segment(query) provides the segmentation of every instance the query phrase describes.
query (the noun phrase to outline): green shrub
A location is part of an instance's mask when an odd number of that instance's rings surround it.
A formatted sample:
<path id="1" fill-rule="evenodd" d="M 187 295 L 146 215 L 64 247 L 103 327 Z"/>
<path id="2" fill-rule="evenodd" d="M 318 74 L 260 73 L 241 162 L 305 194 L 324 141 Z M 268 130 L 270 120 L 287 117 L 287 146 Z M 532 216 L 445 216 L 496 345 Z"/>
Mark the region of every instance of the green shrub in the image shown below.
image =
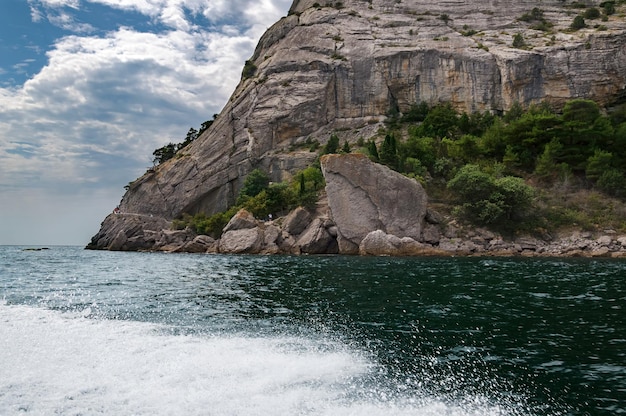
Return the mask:
<path id="1" fill-rule="evenodd" d="M 594 7 L 591 7 L 586 10 L 583 15 L 584 18 L 592 20 L 600 18 L 601 16 L 600 10 Z"/>
<path id="2" fill-rule="evenodd" d="M 597 181 L 604 173 L 610 169 L 614 159 L 613 154 L 607 151 L 596 149 L 593 156 L 588 159 L 586 168 L 585 172 L 587 178 L 593 181 Z"/>
<path id="3" fill-rule="evenodd" d="M 269 186 L 270 181 L 269 177 L 266 173 L 259 169 L 254 169 L 247 175 L 239 194 L 239 198 L 248 197 L 254 197 L 260 193 Z"/>
<path id="4" fill-rule="evenodd" d="M 623 196 L 626 192 L 626 177 L 623 172 L 618 170 L 619 169 L 611 168 L 601 173 L 597 181 L 597 187 L 602 191 L 610 195 L 615 196 Z"/>
<path id="5" fill-rule="evenodd" d="M 324 147 L 322 154 L 334 154 L 339 152 L 339 138 L 336 134 L 332 134 L 327 143 Z"/>
<path id="6" fill-rule="evenodd" d="M 615 3 L 612 1 L 608 1 L 601 4 L 604 14 L 608 16 L 611 15 L 613 15 L 616 11 L 615 7 Z"/>
<path id="7" fill-rule="evenodd" d="M 521 216 L 527 211 L 531 204 L 534 193 L 533 189 L 520 178 L 508 176 L 497 179 L 482 170 L 477 165 L 469 164 L 462 167 L 456 175 L 448 184 L 448 189 L 454 192 L 461 205 L 461 211 L 468 220 L 484 225 L 502 223 L 506 220 L 510 220 Z"/>
<path id="8" fill-rule="evenodd" d="M 512 45 L 514 48 L 523 48 L 526 46 L 525 41 L 522 34 L 518 33 L 513 36 L 513 40 Z"/>
<path id="9" fill-rule="evenodd" d="M 242 71 L 242 79 L 247 79 L 253 77 L 256 73 L 257 69 L 258 69 L 254 62 L 250 60 L 246 60 L 248 61 L 245 61 L 244 67 Z"/>
<path id="10" fill-rule="evenodd" d="M 586 27 L 586 23 L 583 16 L 579 15 L 574 18 L 574 19 L 570 27 L 573 30 L 578 30 L 582 29 Z"/>

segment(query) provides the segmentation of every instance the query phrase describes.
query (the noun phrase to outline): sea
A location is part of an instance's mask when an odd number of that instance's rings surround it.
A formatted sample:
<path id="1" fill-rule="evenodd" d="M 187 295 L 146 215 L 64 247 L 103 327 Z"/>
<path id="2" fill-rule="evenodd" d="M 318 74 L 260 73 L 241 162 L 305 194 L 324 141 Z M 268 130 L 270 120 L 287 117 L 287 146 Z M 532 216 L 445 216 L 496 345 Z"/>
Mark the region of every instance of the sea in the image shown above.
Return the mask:
<path id="1" fill-rule="evenodd" d="M 547 416 L 566 415 L 626 415 L 626 260 L 487 258 L 410 258 L 327 256 L 247 256 L 87 251 L 79 247 L 28 247 L 4 246 L 0 248 L 0 415 L 277 415 Z"/>

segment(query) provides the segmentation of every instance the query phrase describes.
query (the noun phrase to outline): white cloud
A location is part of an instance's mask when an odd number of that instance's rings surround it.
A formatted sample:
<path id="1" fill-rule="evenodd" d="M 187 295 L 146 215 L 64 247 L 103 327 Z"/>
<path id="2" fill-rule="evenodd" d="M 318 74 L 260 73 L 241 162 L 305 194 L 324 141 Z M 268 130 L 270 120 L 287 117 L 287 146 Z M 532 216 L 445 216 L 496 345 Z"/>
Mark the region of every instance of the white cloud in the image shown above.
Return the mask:
<path id="1" fill-rule="evenodd" d="M 60 218 L 58 212 L 63 205 L 73 206 L 72 200 L 81 200 L 81 210 L 90 203 L 89 193 L 97 193 L 89 217 L 102 208 L 104 195 L 117 195 L 106 207 L 107 213 L 121 198 L 124 185 L 138 176 L 151 164 L 152 151 L 170 141 L 182 141 L 189 127 L 196 127 L 220 111 L 239 80 L 243 63 L 252 53 L 258 39 L 264 30 L 286 13 L 290 3 L 286 0 L 243 1 L 183 0 L 82 0 L 109 6 L 119 10 L 133 10 L 170 27 L 168 31 L 157 33 L 139 32 L 127 27 L 100 36 L 83 34 L 89 27 L 77 27 L 71 12 L 82 6 L 79 0 L 30 0 L 32 21 L 58 15 L 56 24 L 76 33 L 56 40 L 47 54 L 48 64 L 22 86 L 0 89 L 0 183 L 0 194 L 12 204 L 0 204 L 0 231 L 7 223 L 26 223 L 29 215 L 44 215 L 47 200 L 54 201 L 56 213 L 49 221 Z M 188 19 L 191 13 L 218 23 L 218 30 L 201 27 Z M 0 232 L 0 244 L 14 242 L 8 232 Z M 99 221 L 89 233 L 96 232 Z"/>

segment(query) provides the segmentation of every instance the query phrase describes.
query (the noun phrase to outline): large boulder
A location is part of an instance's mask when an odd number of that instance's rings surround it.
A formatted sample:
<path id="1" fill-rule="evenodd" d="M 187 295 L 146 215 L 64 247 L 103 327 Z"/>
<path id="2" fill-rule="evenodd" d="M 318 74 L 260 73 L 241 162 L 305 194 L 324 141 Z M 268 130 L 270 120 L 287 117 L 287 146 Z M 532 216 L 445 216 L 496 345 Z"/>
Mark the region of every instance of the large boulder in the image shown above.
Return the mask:
<path id="1" fill-rule="evenodd" d="M 238 230 L 249 229 L 256 227 L 258 224 L 256 219 L 253 214 L 244 209 L 241 209 L 233 216 L 225 227 L 224 226 L 223 232 Z"/>
<path id="2" fill-rule="evenodd" d="M 321 164 L 326 183 L 330 216 L 337 226 L 339 251 L 345 254 L 358 254 L 360 242 L 372 231 L 379 230 L 397 237 L 409 237 L 417 241 L 421 240 L 423 225 L 427 210 L 427 196 L 422 186 L 416 181 L 406 177 L 382 165 L 371 162 L 365 155 L 357 154 L 338 155 L 334 154 L 322 156 Z"/>
<path id="3" fill-rule="evenodd" d="M 328 229 L 332 223 L 322 218 L 315 218 L 305 232 L 301 235 L 296 244 L 300 248 L 300 252 L 304 254 L 334 254 L 338 252 L 337 244 L 337 240 L 329 233 Z"/>
<path id="4" fill-rule="evenodd" d="M 219 251 L 222 253 L 235 254 L 258 254 L 262 249 L 264 238 L 263 232 L 259 227 L 228 231 L 223 234 L 220 240 L 219 247 Z"/>
<path id="5" fill-rule="evenodd" d="M 296 236 L 300 234 L 310 225 L 312 217 L 308 210 L 302 207 L 299 207 L 289 213 L 285 219 L 283 223 L 283 227 L 284 231 L 285 231 L 293 236 Z"/>

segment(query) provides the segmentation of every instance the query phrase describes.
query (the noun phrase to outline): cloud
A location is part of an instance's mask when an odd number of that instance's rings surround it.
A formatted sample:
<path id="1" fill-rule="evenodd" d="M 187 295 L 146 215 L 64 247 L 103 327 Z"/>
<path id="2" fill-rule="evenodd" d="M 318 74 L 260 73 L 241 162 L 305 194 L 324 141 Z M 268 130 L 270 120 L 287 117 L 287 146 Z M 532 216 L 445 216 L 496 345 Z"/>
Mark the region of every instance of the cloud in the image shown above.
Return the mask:
<path id="1" fill-rule="evenodd" d="M 197 128 L 221 109 L 239 81 L 243 62 L 250 57 L 262 32 L 287 12 L 290 1 L 142 0 L 30 0 L 31 17 L 35 23 L 44 16 L 47 20 L 56 15 L 59 20 L 50 22 L 70 30 L 73 34 L 57 39 L 46 53 L 47 64 L 20 87 L 0 88 L 0 178 L 0 194 L 12 201 L 11 216 L 20 213 L 19 204 L 43 203 L 46 194 L 60 207 L 63 194 L 70 199 L 98 192 L 97 200 L 102 201 L 102 195 L 123 194 L 123 186 L 143 173 L 151 163 L 153 150 L 171 141 L 182 141 L 189 127 Z M 128 25 L 106 33 L 78 26 L 73 16 L 87 1 L 114 8 L 117 12 L 134 11 L 167 26 L 167 30 L 139 31 Z M 30 192 L 40 192 L 39 196 L 24 197 Z M 201 25 L 200 18 L 216 24 Z M 8 218 L 0 206 L 0 217 Z"/>

